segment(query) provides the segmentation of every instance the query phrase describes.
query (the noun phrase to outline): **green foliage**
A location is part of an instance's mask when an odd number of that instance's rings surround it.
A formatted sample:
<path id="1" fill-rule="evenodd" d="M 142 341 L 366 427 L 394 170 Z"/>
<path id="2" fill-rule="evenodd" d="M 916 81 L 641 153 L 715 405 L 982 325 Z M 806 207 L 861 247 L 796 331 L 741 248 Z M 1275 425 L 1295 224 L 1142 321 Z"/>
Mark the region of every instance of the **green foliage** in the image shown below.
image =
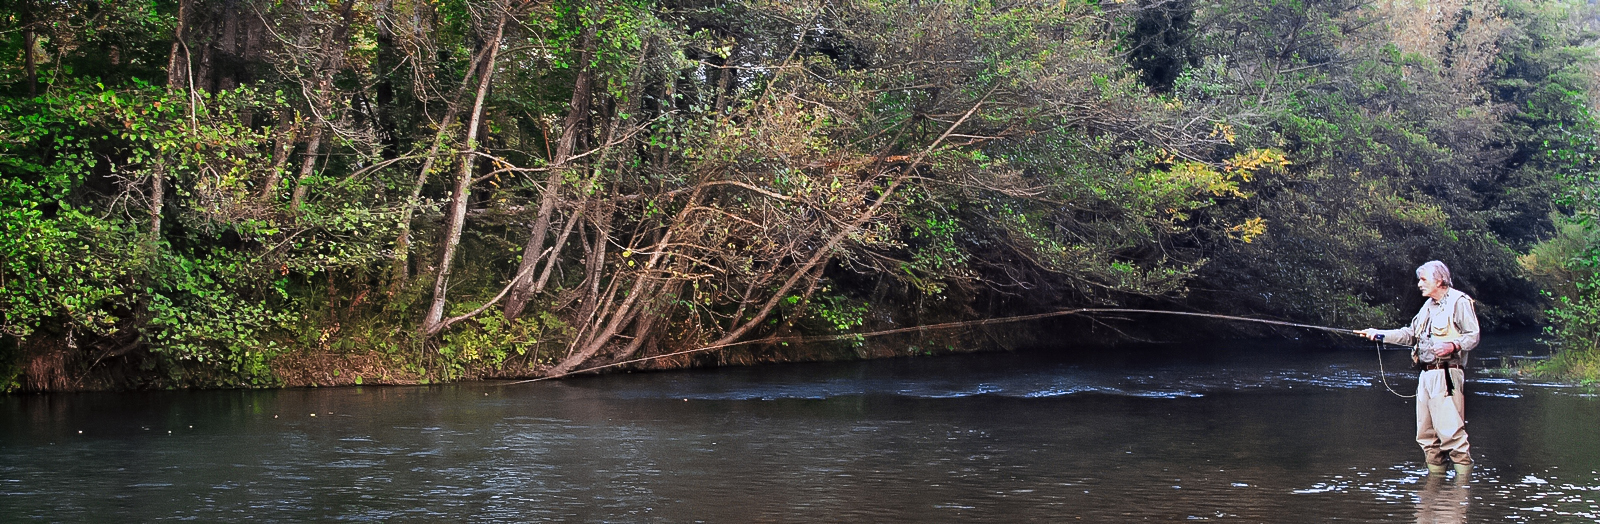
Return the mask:
<path id="1" fill-rule="evenodd" d="M 19 338 L 31 335 L 42 323 L 59 315 L 78 327 L 91 332 L 104 332 L 112 329 L 118 319 L 113 313 L 102 308 L 101 304 L 115 301 L 124 294 L 115 284 L 127 269 L 94 256 L 78 232 L 108 233 L 111 225 L 90 223 L 93 219 L 71 209 L 47 220 L 36 201 L 9 192 L 0 199 L 0 283 L 0 308 L 5 311 L 2 327 L 6 334 Z M 17 184 L 7 184 L 14 192 Z"/>
<path id="2" fill-rule="evenodd" d="M 1492 326 L 1532 322 L 1544 307 L 1529 273 L 1552 294 L 1553 337 L 1569 348 L 1592 347 L 1600 254 L 1589 222 L 1600 216 L 1592 46 L 1578 22 L 1593 14 L 1585 4 L 1550 1 L 1359 2 L 1350 0 L 1224 0 L 1217 2 L 744 2 L 691 4 L 644 1 L 512 3 L 471 0 L 308 3 L 195 1 L 180 21 L 176 2 L 10 3 L 35 10 L 1 17 L 0 63 L 0 315 L 0 385 L 15 383 L 21 359 L 71 340 L 78 371 L 111 354 L 160 378 L 149 385 L 272 385 L 273 364 L 285 356 L 376 353 L 428 381 L 509 369 L 537 370 L 634 351 L 656 355 L 724 338 L 850 333 L 888 323 L 990 316 L 1093 304 L 1148 304 L 1283 317 L 1332 325 L 1376 325 L 1409 317 L 1411 268 L 1430 258 L 1448 262 Z M 542 282 L 523 310 L 501 310 L 526 257 Z M 448 317 L 483 311 L 431 336 L 418 331 L 433 298 Z M 449 274 L 439 275 L 444 247 L 458 248 Z M 546 218 L 545 245 L 526 246 Z"/>
<path id="3" fill-rule="evenodd" d="M 541 340 L 558 339 L 565 329 L 565 324 L 558 318 L 543 311 L 537 317 L 509 323 L 499 311 L 490 311 L 474 318 L 474 325 L 446 333 L 439 348 L 439 355 L 447 361 L 446 378 L 460 377 L 468 367 L 482 367 L 497 368 L 503 365 L 508 357 L 527 356 L 530 361 L 548 363 L 555 359 L 554 355 L 538 356 L 539 349 L 550 345 L 541 345 Z"/>
<path id="4" fill-rule="evenodd" d="M 870 312 L 865 303 L 838 296 L 828 296 L 815 301 L 816 306 L 811 313 L 827 324 L 831 330 L 843 333 L 851 330 L 864 324 L 866 315 Z"/>
<path id="5" fill-rule="evenodd" d="M 1594 221 L 1600 214 L 1600 149 L 1594 140 L 1600 128 L 1593 112 L 1596 56 L 1588 34 L 1575 31 L 1569 21 L 1595 15 L 1594 7 L 1568 3 L 1506 2 L 1507 13 L 1514 19 L 1516 32 L 1507 41 L 1504 59 L 1496 64 L 1502 78 L 1495 86 L 1498 96 L 1516 104 L 1517 113 L 1507 122 L 1517 139 L 1515 161 L 1524 162 L 1524 170 L 1541 175 L 1549 183 L 1559 184 L 1557 200 L 1568 214 L 1555 214 L 1556 234 L 1532 246 L 1519 262 L 1543 286 L 1553 303 L 1546 312 L 1551 324 L 1545 329 L 1551 343 L 1558 351 L 1553 359 L 1534 368 L 1540 374 L 1592 382 L 1600 379 L 1600 275 L 1600 233 Z"/>
<path id="6" fill-rule="evenodd" d="M 54 91 L 34 99 L 0 106 L 7 116 L 0 128 L 5 144 L 0 168 L 7 174 L 0 195 L 6 214 L 0 245 L 0 302 L 6 311 L 4 330 L 23 340 L 45 327 L 56 336 L 99 336 L 111 340 L 139 340 L 174 369 L 189 369 L 196 375 L 176 381 L 234 385 L 271 384 L 267 360 L 280 349 L 264 337 L 290 315 L 272 304 L 287 297 L 257 251 L 228 249 L 218 238 L 260 239 L 275 234 L 265 222 L 249 218 L 244 181 L 250 178 L 253 157 L 242 153 L 259 144 L 262 134 L 238 122 L 238 109 L 248 110 L 261 102 L 256 92 L 241 90 L 210 97 L 211 107 L 188 109 L 163 91 L 137 83 L 131 88 L 116 91 L 99 84 Z M 162 230 L 153 230 L 150 189 L 157 178 L 185 205 L 162 206 Z M 116 199 L 97 200 L 97 179 L 120 181 Z"/>
<path id="7" fill-rule="evenodd" d="M 148 333 L 153 351 L 179 360 L 205 364 L 209 362 L 226 377 L 238 377 L 246 384 L 270 379 L 266 360 L 281 349 L 264 335 L 289 321 L 292 313 L 273 307 L 266 299 L 283 299 L 282 290 L 274 297 L 251 296 L 250 289 L 256 284 L 240 266 L 247 262 L 218 249 L 205 258 L 196 259 L 171 256 L 162 265 L 166 270 L 156 277 L 148 306 L 149 318 L 144 329 Z"/>
<path id="8" fill-rule="evenodd" d="M 1516 263 L 1519 252 L 1547 234 L 1563 168 L 1540 148 L 1568 151 L 1562 158 L 1581 159 L 1585 132 L 1567 134 L 1564 129 L 1587 129 L 1587 86 L 1578 86 L 1569 72 L 1583 68 L 1576 26 L 1560 20 L 1576 12 L 1549 2 L 1505 3 L 1471 1 L 1430 3 L 1431 16 L 1406 3 L 1292 2 L 1241 0 L 1200 6 L 1194 38 L 1198 65 L 1178 76 L 1173 93 L 1182 101 L 1240 115 L 1234 147 L 1276 147 L 1295 163 L 1245 186 L 1256 198 L 1226 201 L 1210 215 L 1233 222 L 1260 216 L 1267 228 L 1255 243 L 1220 243 L 1198 273 L 1200 307 L 1287 315 L 1334 325 L 1379 325 L 1408 319 L 1416 299 L 1408 293 L 1410 269 L 1425 260 L 1441 259 L 1456 270 L 1458 286 L 1478 298 L 1490 327 L 1535 322 L 1541 300 Z"/>
<path id="9" fill-rule="evenodd" d="M 1553 359 L 1533 367 L 1531 371 L 1548 376 L 1593 381 L 1600 380 L 1600 320 L 1600 229 L 1587 220 L 1559 219 L 1557 236 L 1536 245 L 1520 259 L 1522 265 L 1546 290 L 1546 294 L 1553 302 L 1547 313 L 1550 323 L 1545 329 L 1547 341 L 1556 351 Z"/>

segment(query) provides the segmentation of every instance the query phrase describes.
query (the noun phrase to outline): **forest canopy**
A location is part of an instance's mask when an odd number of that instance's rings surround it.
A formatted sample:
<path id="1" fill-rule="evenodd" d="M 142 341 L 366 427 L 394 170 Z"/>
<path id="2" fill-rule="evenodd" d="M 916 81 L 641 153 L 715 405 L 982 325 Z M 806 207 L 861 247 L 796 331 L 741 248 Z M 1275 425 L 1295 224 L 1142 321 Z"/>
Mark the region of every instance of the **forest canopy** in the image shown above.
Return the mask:
<path id="1" fill-rule="evenodd" d="M 1411 270 L 1426 260 L 1446 261 L 1492 328 L 1550 322 L 1564 351 L 1593 353 L 1600 328 L 1600 250 L 1595 132 L 1595 9 L 1584 1 L 1504 0 L 783 1 L 513 0 L 4 0 L 0 15 L 0 315 L 0 387 L 39 390 L 115 387 L 255 386 L 549 375 L 702 346 L 1108 305 L 1238 314 L 1356 328 L 1401 322 L 1419 305 Z M 801 348 L 758 343 L 707 355 L 651 360 L 650 367 L 807 358 Z M 857 354 L 861 340 L 827 350 Z"/>

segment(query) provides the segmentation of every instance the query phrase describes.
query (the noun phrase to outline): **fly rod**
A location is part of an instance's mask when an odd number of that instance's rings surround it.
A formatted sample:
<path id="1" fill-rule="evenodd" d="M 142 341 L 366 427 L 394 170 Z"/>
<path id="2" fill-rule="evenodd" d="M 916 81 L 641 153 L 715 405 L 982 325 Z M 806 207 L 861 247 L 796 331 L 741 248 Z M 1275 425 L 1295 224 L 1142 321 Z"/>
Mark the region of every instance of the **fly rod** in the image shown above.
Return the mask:
<path id="1" fill-rule="evenodd" d="M 1089 315 L 1127 313 L 1140 314 L 1158 314 L 1209 318 L 1233 321 L 1250 322 L 1323 331 L 1347 335 L 1361 335 L 1360 331 L 1331 327 L 1237 316 L 1202 313 L 1126 308 L 1078 308 L 1037 314 L 943 323 L 860 333 L 817 336 L 772 337 L 725 343 L 701 347 L 665 354 L 626 360 L 603 365 L 575 370 L 560 374 L 507 383 L 502 385 L 510 385 L 548 380 L 574 375 L 583 374 L 634 363 L 752 344 L 801 343 L 828 342 L 933 330 L 1011 323 L 1071 315 Z"/>

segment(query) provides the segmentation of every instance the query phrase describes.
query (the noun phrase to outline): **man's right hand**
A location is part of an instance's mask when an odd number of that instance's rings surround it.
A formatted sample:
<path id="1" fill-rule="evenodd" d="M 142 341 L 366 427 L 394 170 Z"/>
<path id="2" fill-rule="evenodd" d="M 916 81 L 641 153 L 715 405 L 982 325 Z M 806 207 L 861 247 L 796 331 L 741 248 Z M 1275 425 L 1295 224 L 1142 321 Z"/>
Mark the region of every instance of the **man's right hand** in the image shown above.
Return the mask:
<path id="1" fill-rule="evenodd" d="M 1375 328 L 1368 328 L 1366 329 L 1354 331 L 1354 333 L 1358 334 L 1370 340 L 1375 340 L 1380 331 Z"/>

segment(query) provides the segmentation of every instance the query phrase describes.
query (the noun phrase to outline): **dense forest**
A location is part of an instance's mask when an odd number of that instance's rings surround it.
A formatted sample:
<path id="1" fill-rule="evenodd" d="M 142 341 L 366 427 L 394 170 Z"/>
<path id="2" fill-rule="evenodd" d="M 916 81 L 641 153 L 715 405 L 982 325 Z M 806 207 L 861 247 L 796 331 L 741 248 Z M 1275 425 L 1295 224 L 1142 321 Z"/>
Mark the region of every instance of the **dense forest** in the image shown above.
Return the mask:
<path id="1" fill-rule="evenodd" d="M 1234 314 L 1356 328 L 1399 324 L 1419 306 L 1412 269 L 1431 258 L 1447 262 L 1491 329 L 1546 324 L 1561 365 L 1595 375 L 1600 352 L 1600 172 L 1596 168 L 1596 7 L 1582 1 L 1526 0 L 903 1 L 897 0 L 3 0 L 0 24 L 0 364 L 0 388 L 18 390 L 356 384 L 545 376 L 687 349 L 802 335 L 820 336 L 1091 306 L 1124 306 Z M 943 352 L 1000 343 L 978 332 L 897 339 L 889 351 L 850 337 L 825 344 L 755 343 L 634 364 L 651 367 Z M 1066 325 L 1105 337 L 1150 336 L 1135 323 Z"/>

